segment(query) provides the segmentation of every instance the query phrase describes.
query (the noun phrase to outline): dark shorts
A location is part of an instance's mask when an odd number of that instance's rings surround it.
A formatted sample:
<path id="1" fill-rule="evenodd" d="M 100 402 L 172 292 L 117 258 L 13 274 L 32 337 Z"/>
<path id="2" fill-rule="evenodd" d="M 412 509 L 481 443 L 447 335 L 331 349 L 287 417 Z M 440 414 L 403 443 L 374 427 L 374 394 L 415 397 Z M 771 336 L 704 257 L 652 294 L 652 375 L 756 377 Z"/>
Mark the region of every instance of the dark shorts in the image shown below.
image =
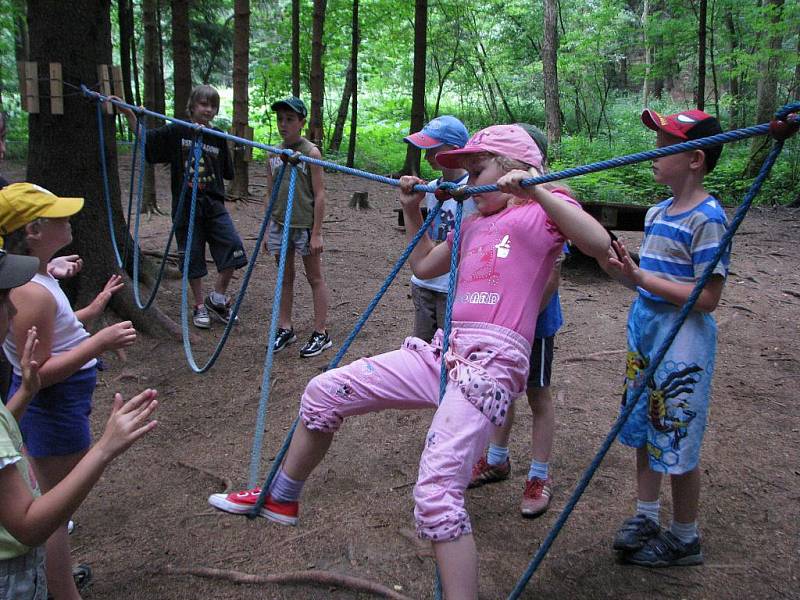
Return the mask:
<path id="1" fill-rule="evenodd" d="M 540 388 L 549 387 L 550 383 L 554 350 L 554 335 L 546 338 L 534 338 L 530 359 L 530 369 L 527 384 L 527 388 Z"/>
<path id="2" fill-rule="evenodd" d="M 192 244 L 190 251 L 188 279 L 197 279 L 207 275 L 205 247 L 207 243 L 218 271 L 234 268 L 241 268 L 247 265 L 247 258 L 241 239 L 223 202 L 217 199 L 213 199 L 203 194 L 198 194 L 195 214 Z M 180 217 L 173 215 L 174 220 L 179 218 L 176 229 L 176 236 L 180 257 L 179 267 L 182 269 L 188 234 L 189 201 L 186 201 L 183 213 Z"/>
<path id="3" fill-rule="evenodd" d="M 29 455 L 35 458 L 70 455 L 87 450 L 91 444 L 91 436 L 89 417 L 91 413 L 93 392 L 96 386 L 97 372 L 95 366 L 77 372 L 65 380 L 43 389 L 32 399 L 19 424 Z M 14 374 L 9 392 L 9 397 L 15 393 L 21 382 L 21 378 Z"/>
<path id="4" fill-rule="evenodd" d="M 444 329 L 447 297 L 447 293 L 439 292 L 416 285 L 412 281 L 411 286 L 413 303 L 415 308 L 413 335 L 427 342 L 431 341 L 437 329 Z"/>

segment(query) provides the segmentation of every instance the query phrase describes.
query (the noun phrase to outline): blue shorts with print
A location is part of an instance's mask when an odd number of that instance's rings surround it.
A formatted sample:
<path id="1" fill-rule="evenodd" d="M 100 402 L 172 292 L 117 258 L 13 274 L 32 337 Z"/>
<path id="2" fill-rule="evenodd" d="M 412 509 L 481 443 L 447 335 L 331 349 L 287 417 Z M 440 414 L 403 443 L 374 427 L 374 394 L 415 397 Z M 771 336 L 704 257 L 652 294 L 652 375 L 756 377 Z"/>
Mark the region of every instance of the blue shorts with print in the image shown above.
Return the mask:
<path id="1" fill-rule="evenodd" d="M 96 386 L 97 370 L 94 366 L 77 372 L 65 380 L 43 389 L 32 399 L 19 424 L 28 453 L 34 458 L 69 455 L 85 451 L 91 446 L 91 434 L 89 420 L 92 407 L 92 396 Z M 9 391 L 9 398 L 13 395 L 21 384 L 21 378 L 14 373 Z"/>
<path id="2" fill-rule="evenodd" d="M 623 394 L 623 408 L 628 402 L 636 401 L 636 405 L 619 434 L 619 442 L 637 448 L 646 447 L 651 470 L 677 475 L 691 471 L 697 466 L 707 418 L 716 349 L 716 324 L 711 314 L 691 311 L 650 382 L 643 382 L 642 378 L 651 358 L 660 347 L 677 319 L 679 309 L 673 305 L 645 299 L 639 296 L 631 307 L 627 324 L 628 344 L 625 384 Z M 643 394 L 641 384 L 646 383 Z"/>

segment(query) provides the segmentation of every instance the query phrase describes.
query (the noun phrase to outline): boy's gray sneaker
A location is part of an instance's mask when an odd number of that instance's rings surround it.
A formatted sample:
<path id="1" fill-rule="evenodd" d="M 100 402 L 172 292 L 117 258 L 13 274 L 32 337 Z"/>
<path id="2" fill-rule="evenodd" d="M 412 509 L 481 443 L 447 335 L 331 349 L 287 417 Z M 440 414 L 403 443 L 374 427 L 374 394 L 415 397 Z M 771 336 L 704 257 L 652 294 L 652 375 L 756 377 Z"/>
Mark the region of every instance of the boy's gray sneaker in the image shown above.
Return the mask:
<path id="1" fill-rule="evenodd" d="M 289 345 L 295 342 L 297 338 L 294 332 L 293 328 L 287 329 L 279 328 L 276 333 L 273 352 L 277 353 L 285 349 Z"/>
<path id="2" fill-rule="evenodd" d="M 327 332 L 320 332 L 314 331 L 309 339 L 300 351 L 300 357 L 311 357 L 316 356 L 332 346 L 332 342 Z"/>
<path id="3" fill-rule="evenodd" d="M 703 563 L 703 557 L 701 549 L 699 536 L 689 543 L 684 543 L 670 532 L 665 530 L 648 540 L 642 548 L 629 555 L 623 557 L 624 562 L 647 567 L 662 567 L 699 565 Z"/>
<path id="4" fill-rule="evenodd" d="M 204 305 L 207 309 L 208 314 L 220 320 L 224 324 L 228 323 L 232 314 L 230 298 L 226 297 L 226 302 L 222 304 L 217 304 L 212 300 L 210 295 L 207 295 L 204 300 Z M 234 323 L 238 324 L 239 320 L 238 316 L 234 319 Z"/>
<path id="5" fill-rule="evenodd" d="M 616 534 L 612 546 L 614 550 L 627 552 L 636 551 L 642 548 L 652 538 L 658 535 L 661 529 L 659 525 L 653 520 L 643 514 L 639 514 L 626 520 Z"/>
<path id="6" fill-rule="evenodd" d="M 205 305 L 199 305 L 194 307 L 193 312 L 193 323 L 195 327 L 203 329 L 208 329 L 211 327 L 211 323 L 208 310 Z"/>

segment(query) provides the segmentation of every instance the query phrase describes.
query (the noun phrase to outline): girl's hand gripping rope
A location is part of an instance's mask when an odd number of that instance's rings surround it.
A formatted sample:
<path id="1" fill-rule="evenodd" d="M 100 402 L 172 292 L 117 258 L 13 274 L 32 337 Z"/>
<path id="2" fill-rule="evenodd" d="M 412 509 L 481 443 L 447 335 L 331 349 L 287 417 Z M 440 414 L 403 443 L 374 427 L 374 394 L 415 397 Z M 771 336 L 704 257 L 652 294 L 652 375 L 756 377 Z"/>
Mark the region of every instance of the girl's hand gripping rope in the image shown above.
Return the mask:
<path id="1" fill-rule="evenodd" d="M 522 187 L 521 183 L 523 180 L 540 175 L 532 168 L 528 171 L 518 170 L 512 170 L 501 177 L 497 182 L 498 189 L 503 192 L 507 193 L 526 200 L 536 200 L 535 194 L 536 186 Z"/>
<path id="2" fill-rule="evenodd" d="M 418 192 L 413 189 L 415 185 L 426 185 L 425 181 L 415 176 L 404 176 L 400 178 L 400 203 L 404 210 L 418 210 L 421 202 L 425 196 L 425 192 Z"/>

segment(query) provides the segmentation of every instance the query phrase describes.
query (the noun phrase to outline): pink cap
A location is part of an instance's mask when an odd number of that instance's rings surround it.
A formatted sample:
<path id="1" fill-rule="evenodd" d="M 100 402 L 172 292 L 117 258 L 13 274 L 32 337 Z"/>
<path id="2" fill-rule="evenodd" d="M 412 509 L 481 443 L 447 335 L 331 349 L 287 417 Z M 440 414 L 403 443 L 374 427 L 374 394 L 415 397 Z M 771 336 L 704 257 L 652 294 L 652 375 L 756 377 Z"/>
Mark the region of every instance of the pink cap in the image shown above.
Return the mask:
<path id="1" fill-rule="evenodd" d="M 439 164 L 447 168 L 458 168 L 467 156 L 478 153 L 485 152 L 518 160 L 536 168 L 541 168 L 543 157 L 536 143 L 526 131 L 517 125 L 496 125 L 483 129 L 470 138 L 465 147 L 437 154 L 436 159 Z"/>

